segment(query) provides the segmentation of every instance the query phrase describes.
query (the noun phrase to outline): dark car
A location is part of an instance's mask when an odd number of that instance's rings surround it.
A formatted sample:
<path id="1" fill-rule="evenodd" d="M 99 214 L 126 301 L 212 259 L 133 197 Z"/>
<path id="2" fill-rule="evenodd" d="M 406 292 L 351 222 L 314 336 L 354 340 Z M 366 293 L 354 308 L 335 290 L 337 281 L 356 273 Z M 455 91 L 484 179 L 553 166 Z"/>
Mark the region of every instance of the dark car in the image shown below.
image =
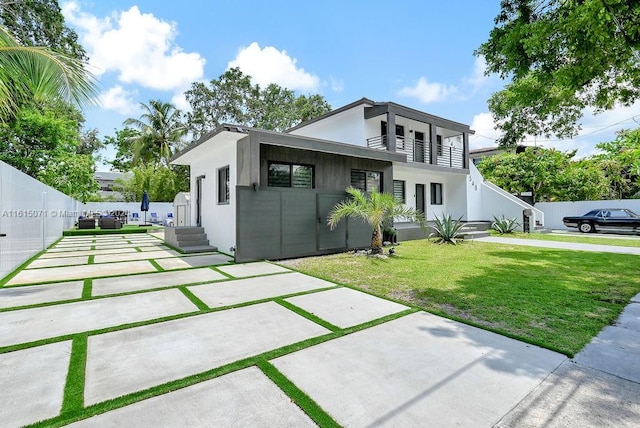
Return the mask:
<path id="1" fill-rule="evenodd" d="M 629 209 L 615 208 L 611 209 L 594 209 L 582 216 L 569 216 L 563 218 L 563 222 L 566 227 L 577 227 L 580 232 L 586 233 L 595 232 L 597 228 L 629 228 L 635 231 L 640 230 L 640 216 Z"/>

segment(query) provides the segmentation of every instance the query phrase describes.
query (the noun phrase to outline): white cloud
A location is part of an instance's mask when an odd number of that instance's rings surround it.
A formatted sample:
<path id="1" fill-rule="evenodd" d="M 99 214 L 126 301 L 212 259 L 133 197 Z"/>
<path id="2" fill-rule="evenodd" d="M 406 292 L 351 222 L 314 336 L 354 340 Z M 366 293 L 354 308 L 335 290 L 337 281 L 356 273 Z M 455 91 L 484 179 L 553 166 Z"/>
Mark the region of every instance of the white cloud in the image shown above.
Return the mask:
<path id="1" fill-rule="evenodd" d="M 171 103 L 175 106 L 175 108 L 182 111 L 183 112 L 191 111 L 191 107 L 189 103 L 186 98 L 186 96 L 184 92 L 180 92 L 175 94 L 174 95 L 171 99 Z"/>
<path id="2" fill-rule="evenodd" d="M 297 59 L 290 57 L 285 50 L 279 51 L 275 47 L 268 46 L 261 48 L 257 42 L 253 42 L 247 47 L 241 48 L 235 59 L 228 63 L 228 68 L 238 67 L 243 73 L 251 76 L 253 81 L 261 86 L 266 86 L 271 83 L 275 83 L 283 87 L 293 90 L 316 92 L 320 85 L 320 80 L 317 76 L 307 72 L 302 68 L 297 67 Z"/>
<path id="3" fill-rule="evenodd" d="M 136 91 L 128 91 L 124 89 L 119 85 L 115 86 L 103 92 L 99 95 L 100 101 L 103 108 L 108 110 L 112 110 L 124 115 L 136 115 L 140 113 L 139 104 L 133 100 L 133 96 L 136 95 Z"/>
<path id="4" fill-rule="evenodd" d="M 436 82 L 429 82 L 426 77 L 420 77 L 416 85 L 412 87 L 405 87 L 399 90 L 399 95 L 416 98 L 423 103 L 430 103 L 432 102 L 441 101 L 457 94 L 457 88 L 444 84 Z"/>
<path id="5" fill-rule="evenodd" d="M 474 96 L 477 92 L 495 82 L 500 80 L 495 76 L 484 76 L 487 65 L 484 57 L 476 57 L 469 77 L 464 77 L 459 84 L 449 84 L 437 82 L 430 82 L 427 77 L 423 76 L 419 78 L 417 83 L 413 86 L 402 87 L 398 92 L 398 95 L 415 98 L 424 104 L 446 100 L 451 98 L 461 101 L 467 100 Z"/>
<path id="6" fill-rule="evenodd" d="M 198 53 L 187 53 L 175 44 L 177 24 L 160 20 L 151 14 L 141 13 L 137 6 L 132 6 L 128 11 L 116 12 L 109 17 L 99 18 L 82 11 L 77 3 L 71 2 L 63 5 L 62 10 L 66 20 L 78 29 L 82 44 L 87 50 L 90 57 L 90 64 L 95 67 L 99 75 L 108 72 L 117 72 L 120 82 L 138 84 L 147 88 L 166 90 L 184 89 L 192 82 L 202 78 L 205 61 Z"/>

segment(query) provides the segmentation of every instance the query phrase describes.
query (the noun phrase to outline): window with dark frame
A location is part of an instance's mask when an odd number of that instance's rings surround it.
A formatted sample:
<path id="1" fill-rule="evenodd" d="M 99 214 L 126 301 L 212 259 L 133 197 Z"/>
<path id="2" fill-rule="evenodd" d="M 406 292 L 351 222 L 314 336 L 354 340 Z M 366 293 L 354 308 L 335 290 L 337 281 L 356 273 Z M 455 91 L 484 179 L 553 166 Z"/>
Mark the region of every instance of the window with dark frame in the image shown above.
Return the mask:
<path id="1" fill-rule="evenodd" d="M 382 173 L 380 172 L 360 170 L 351 170 L 351 187 L 356 188 L 365 192 L 369 192 L 374 188 L 380 193 L 382 193 Z"/>
<path id="2" fill-rule="evenodd" d="M 406 202 L 405 195 L 405 181 L 401 180 L 393 180 L 393 192 L 394 198 L 396 201 L 404 204 Z"/>
<path id="3" fill-rule="evenodd" d="M 282 187 L 305 188 L 311 189 L 315 187 L 314 174 L 314 166 L 276 162 L 270 162 L 268 168 L 268 187 Z"/>
<path id="4" fill-rule="evenodd" d="M 443 154 L 443 143 L 441 134 L 436 136 L 437 148 L 437 156 L 442 156 Z"/>
<path id="5" fill-rule="evenodd" d="M 228 204 L 230 201 L 230 171 L 229 166 L 225 166 L 225 167 L 218 169 L 218 204 Z"/>
<path id="6" fill-rule="evenodd" d="M 430 183 L 431 203 L 431 205 L 442 205 L 443 203 L 442 190 L 442 183 Z"/>

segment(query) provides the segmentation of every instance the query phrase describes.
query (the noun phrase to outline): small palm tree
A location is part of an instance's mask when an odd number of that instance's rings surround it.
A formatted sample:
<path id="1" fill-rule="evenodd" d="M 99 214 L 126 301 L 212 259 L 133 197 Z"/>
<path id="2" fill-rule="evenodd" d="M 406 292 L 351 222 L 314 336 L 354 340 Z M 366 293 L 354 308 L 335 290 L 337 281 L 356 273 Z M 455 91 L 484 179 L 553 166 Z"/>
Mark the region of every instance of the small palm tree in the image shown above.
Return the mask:
<path id="1" fill-rule="evenodd" d="M 380 193 L 374 189 L 370 192 L 366 193 L 350 186 L 346 191 L 351 197 L 335 205 L 328 215 L 328 225 L 333 230 L 342 219 L 346 217 L 351 217 L 361 219 L 370 225 L 373 230 L 371 244 L 371 254 L 382 254 L 382 226 L 385 221 L 398 217 L 416 222 L 422 227 L 424 227 L 424 217 L 423 213 L 412 208 L 404 206 L 402 203 L 397 201 L 392 194 L 386 193 Z"/>
<path id="2" fill-rule="evenodd" d="M 44 47 L 22 46 L 8 31 L 5 27 L 0 26 L 0 123 L 13 117 L 21 105 L 29 102 L 55 98 L 74 103 L 80 107 L 95 104 L 96 100 L 95 96 L 97 89 L 94 78 L 91 73 L 87 71 L 83 62 L 77 59 Z"/>
<path id="3" fill-rule="evenodd" d="M 151 100 L 148 105 L 141 102 L 143 113 L 138 119 L 134 118 L 127 119 L 122 123 L 126 126 L 132 126 L 140 132 L 129 139 L 133 146 L 134 163 L 143 163 L 153 160 L 161 162 L 168 166 L 175 147 L 186 133 L 187 129 L 182 120 L 182 113 L 171 104 L 157 100 Z"/>

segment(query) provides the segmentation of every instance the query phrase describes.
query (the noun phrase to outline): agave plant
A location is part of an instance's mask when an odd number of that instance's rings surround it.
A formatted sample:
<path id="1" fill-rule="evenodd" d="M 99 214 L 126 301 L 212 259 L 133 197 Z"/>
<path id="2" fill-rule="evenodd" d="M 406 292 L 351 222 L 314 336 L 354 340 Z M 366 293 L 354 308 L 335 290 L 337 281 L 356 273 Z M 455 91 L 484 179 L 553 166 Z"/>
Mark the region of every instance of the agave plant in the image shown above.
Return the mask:
<path id="1" fill-rule="evenodd" d="M 501 234 L 513 233 L 516 228 L 520 225 L 515 218 L 506 218 L 503 214 L 500 218 L 494 217 L 494 221 L 491 226 L 492 229 L 495 230 Z"/>
<path id="2" fill-rule="evenodd" d="M 462 228 L 464 224 L 461 222 L 462 217 L 456 220 L 453 219 L 451 215 L 444 216 L 441 218 L 435 217 L 434 225 L 430 227 L 435 231 L 429 235 L 429 239 L 434 236 L 436 237 L 435 242 L 440 244 L 445 243 L 456 244 Z"/>

